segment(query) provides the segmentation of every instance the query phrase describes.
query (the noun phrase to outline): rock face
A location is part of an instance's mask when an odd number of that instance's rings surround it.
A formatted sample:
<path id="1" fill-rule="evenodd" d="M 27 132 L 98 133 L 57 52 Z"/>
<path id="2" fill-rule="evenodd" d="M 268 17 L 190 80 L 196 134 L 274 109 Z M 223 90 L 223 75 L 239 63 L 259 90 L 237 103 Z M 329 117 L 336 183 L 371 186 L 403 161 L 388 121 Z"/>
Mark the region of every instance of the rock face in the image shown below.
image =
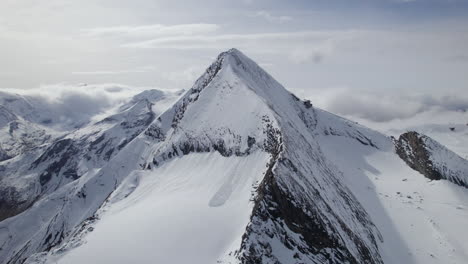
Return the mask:
<path id="1" fill-rule="evenodd" d="M 399 156 L 412 168 L 418 171 L 428 178 L 432 180 L 439 180 L 443 178 L 439 171 L 438 171 L 433 167 L 433 163 L 430 159 L 430 154 L 424 142 L 423 136 L 416 132 L 412 131 L 413 132 L 407 132 L 401 135 L 396 143 L 396 151 Z"/>
<path id="2" fill-rule="evenodd" d="M 427 136 L 414 131 L 410 131 L 403 134 L 395 141 L 396 151 L 399 156 L 413 169 L 419 172 L 431 180 L 447 180 L 464 187 L 468 187 L 468 162 L 433 139 Z"/>

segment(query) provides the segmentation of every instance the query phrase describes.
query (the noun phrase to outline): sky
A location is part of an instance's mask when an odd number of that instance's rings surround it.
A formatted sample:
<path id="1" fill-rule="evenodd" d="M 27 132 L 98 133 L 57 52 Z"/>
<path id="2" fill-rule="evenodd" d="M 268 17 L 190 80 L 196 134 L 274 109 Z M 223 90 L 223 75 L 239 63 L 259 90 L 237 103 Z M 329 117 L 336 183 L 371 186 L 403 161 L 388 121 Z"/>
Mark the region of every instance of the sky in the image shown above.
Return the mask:
<path id="1" fill-rule="evenodd" d="M 80 93 L 84 84 L 113 84 L 134 92 L 149 88 L 174 89 L 188 89 L 220 52 L 236 47 L 253 59 L 288 89 L 303 98 L 310 99 L 315 105 L 373 127 L 384 128 L 421 123 L 468 123 L 468 0 L 241 0 L 237 1 L 217 0 L 183 1 L 133 0 L 83 0 L 79 1 L 65 0 L 1 0 L 0 5 L 0 89 L 4 91 L 40 91 L 54 97 Z M 89 97 L 89 88 L 84 92 Z"/>

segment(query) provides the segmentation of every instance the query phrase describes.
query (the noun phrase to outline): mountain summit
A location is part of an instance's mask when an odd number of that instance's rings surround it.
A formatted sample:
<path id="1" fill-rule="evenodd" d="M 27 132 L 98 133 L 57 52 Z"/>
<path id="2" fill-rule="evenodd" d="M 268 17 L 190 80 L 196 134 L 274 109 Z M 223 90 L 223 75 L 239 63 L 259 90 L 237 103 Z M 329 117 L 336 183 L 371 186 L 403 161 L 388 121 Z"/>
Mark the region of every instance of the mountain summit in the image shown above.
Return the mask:
<path id="1" fill-rule="evenodd" d="M 426 178 L 410 168 L 396 153 L 394 143 L 391 138 L 315 107 L 293 95 L 254 62 L 235 48 L 220 54 L 193 86 L 162 112 L 155 112 L 168 96 L 156 91 L 141 94 L 119 109 L 119 113 L 53 140 L 30 154 L 21 154 L 0 163 L 0 171 L 5 174 L 0 181 L 9 214 L 0 224 L 0 262 L 6 263 L 294 263 L 461 263 L 467 248 L 463 241 L 467 231 L 454 231 L 464 216 L 449 219 L 441 215 L 458 213 L 468 201 L 466 189 L 447 181 L 427 182 Z M 429 203 L 425 200 L 442 200 L 453 206 Z"/>

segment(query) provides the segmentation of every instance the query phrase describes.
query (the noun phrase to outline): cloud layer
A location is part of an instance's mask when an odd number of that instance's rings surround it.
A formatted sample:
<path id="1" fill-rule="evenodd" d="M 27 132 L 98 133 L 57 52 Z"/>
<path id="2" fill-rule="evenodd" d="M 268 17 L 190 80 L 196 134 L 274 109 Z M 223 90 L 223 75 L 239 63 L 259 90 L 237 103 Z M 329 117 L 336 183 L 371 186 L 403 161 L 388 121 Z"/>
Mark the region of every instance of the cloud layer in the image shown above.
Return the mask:
<path id="1" fill-rule="evenodd" d="M 464 94 L 448 94 L 444 95 L 436 94 L 396 94 L 392 95 L 384 94 L 378 91 L 357 91 L 346 88 L 337 88 L 324 91 L 316 91 L 313 95 L 309 97 L 317 106 L 339 115 L 349 118 L 365 125 L 383 132 L 397 135 L 399 133 L 408 129 L 431 125 L 443 125 L 447 127 L 451 124 L 460 124 L 464 125 L 468 123 L 468 95 Z"/>
<path id="2" fill-rule="evenodd" d="M 22 89 L 0 89 L 0 92 L 4 92 L 10 94 L 18 94 L 23 96 L 33 106 L 36 111 L 33 116 L 38 116 L 38 120 L 32 121 L 47 123 L 51 126 L 58 129 L 73 129 L 89 122 L 101 116 L 111 113 L 113 109 L 129 99 L 134 95 L 148 88 L 144 87 L 130 87 L 125 85 L 115 84 L 103 84 L 93 85 L 81 84 L 77 85 L 65 84 L 56 84 L 54 85 L 45 85 L 35 88 L 26 90 Z M 1 93 L 0 96 L 5 96 Z"/>
<path id="3" fill-rule="evenodd" d="M 375 122 L 387 122 L 396 119 L 404 119 L 412 117 L 423 112 L 434 111 L 439 111 L 468 112 L 468 96 L 464 95 L 449 95 L 438 97 L 434 95 L 416 95 L 412 96 L 406 95 L 386 95 L 348 91 L 338 93 L 327 101 L 326 106 L 330 111 L 340 114 L 358 117 Z"/>

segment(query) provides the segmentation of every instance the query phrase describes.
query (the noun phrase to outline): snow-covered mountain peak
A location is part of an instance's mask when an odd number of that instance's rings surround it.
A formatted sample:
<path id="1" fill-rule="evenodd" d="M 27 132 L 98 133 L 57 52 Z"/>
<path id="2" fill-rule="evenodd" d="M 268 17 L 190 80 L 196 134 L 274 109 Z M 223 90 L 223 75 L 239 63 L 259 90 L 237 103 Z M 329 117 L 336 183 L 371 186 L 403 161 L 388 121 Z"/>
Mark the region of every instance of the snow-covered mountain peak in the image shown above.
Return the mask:
<path id="1" fill-rule="evenodd" d="M 230 49 L 230 50 L 220 53 L 215 61 L 209 66 L 205 72 L 195 83 L 191 90 L 194 92 L 204 88 L 208 84 L 216 77 L 224 79 L 223 81 L 229 82 L 235 79 L 242 82 L 259 95 L 265 98 L 275 96 L 288 94 L 290 93 L 270 75 L 256 63 L 240 51 L 234 48 Z M 236 88 L 236 86 L 232 86 L 232 88 Z"/>
<path id="2" fill-rule="evenodd" d="M 289 99 L 289 92 L 269 74 L 255 62 L 238 50 L 233 48 L 228 51 L 221 53 L 220 57 L 223 58 L 223 63 L 222 68 L 228 68 L 251 89 L 261 97 L 271 100 L 270 104 L 277 104 L 279 99 L 284 96 Z"/>
<path id="3" fill-rule="evenodd" d="M 229 157 L 235 156 L 248 158 L 254 155 L 269 157 L 264 175 L 260 185 L 252 214 L 251 223 L 243 237 L 241 248 L 236 257 L 247 263 L 256 263 L 257 258 L 270 252 L 269 260 L 273 263 L 281 258 L 280 248 L 272 254 L 268 246 L 278 239 L 281 244 L 295 245 L 301 248 L 301 253 L 297 253 L 297 259 L 318 261 L 330 253 L 350 261 L 367 261 L 371 263 L 380 263 L 380 258 L 376 253 L 376 235 L 374 227 L 363 210 L 344 185 L 339 182 L 340 173 L 329 166 L 326 158 L 322 155 L 320 147 L 314 137 L 318 114 L 309 102 L 303 101 L 294 96 L 255 63 L 237 50 L 233 49 L 220 54 L 217 59 L 174 106 L 158 117 L 144 133 L 144 141 L 151 146 L 150 154 L 144 163 L 146 168 L 154 169 L 192 153 L 219 152 L 222 156 Z M 327 117 L 326 123 L 336 135 L 345 135 L 352 137 L 359 134 L 359 130 L 351 125 L 341 125 L 342 121 L 334 117 Z M 319 208 L 327 207 L 332 196 L 335 206 L 330 214 L 324 214 Z M 288 238 L 285 242 L 283 234 L 293 230 L 303 237 Z M 353 207 L 346 220 L 340 214 L 340 210 L 346 210 L 351 202 Z M 298 215 L 309 224 L 298 229 L 296 225 Z M 341 249 L 328 252 L 326 248 L 331 248 L 338 244 L 343 245 Z M 359 235 L 344 223 L 351 223 L 360 231 Z M 349 240 L 354 240 L 355 248 L 345 248 Z M 321 220 L 313 219 L 310 215 L 318 215 Z M 359 238 L 360 234 L 365 234 L 369 239 Z M 311 256 L 311 252 L 319 252 L 315 258 Z M 370 145 L 363 135 L 363 144 Z M 330 226 L 331 222 L 341 223 L 336 226 Z M 304 215 L 301 207 L 308 208 Z M 330 231 L 340 235 L 327 235 Z M 273 225 L 264 219 L 272 219 Z"/>
<path id="4" fill-rule="evenodd" d="M 156 90 L 148 90 L 131 98 L 121 107 L 95 122 L 58 138 L 51 139 L 27 155 L 11 155 L 0 148 L 0 156 L 7 155 L 0 168 L 0 215 L 0 262 L 11 263 L 214 263 L 235 264 L 258 263 L 371 263 L 462 263 L 448 260 L 455 254 L 461 254 L 454 259 L 463 259 L 463 243 L 458 243 L 458 237 L 466 237 L 458 230 L 447 239 L 438 234 L 452 222 L 435 218 L 441 227 L 425 216 L 432 216 L 433 203 L 423 204 L 423 195 L 429 201 L 440 191 L 445 196 L 452 191 L 462 193 L 443 182 L 436 186 L 428 185 L 425 178 L 410 169 L 395 153 L 392 140 L 384 135 L 322 110 L 314 108 L 310 102 L 298 99 L 254 62 L 236 48 L 220 54 L 191 88 L 184 93 L 166 94 Z M 464 204 L 463 200 L 453 195 L 453 203 Z M 439 241 L 457 242 L 444 248 Z M 427 250 L 420 250 L 418 243 L 427 243 Z M 450 213 L 460 209 L 447 207 Z M 430 234 L 436 234 L 437 240 L 431 239 Z"/>
<path id="5" fill-rule="evenodd" d="M 234 48 L 220 54 L 217 58 L 207 69 L 204 73 L 177 103 L 179 109 L 178 114 L 183 114 L 186 108 L 203 96 L 203 101 L 212 101 L 219 105 L 223 102 L 230 101 L 235 107 L 229 110 L 224 108 L 220 113 L 235 114 L 239 116 L 247 110 L 239 107 L 241 105 L 261 105 L 260 102 L 270 109 L 275 115 L 279 115 L 285 118 L 297 117 L 297 110 L 311 107 L 310 102 L 301 101 L 287 90 L 256 63 L 238 50 Z M 246 103 L 250 100 L 258 100 L 258 103 Z M 175 123 L 171 124 L 174 128 Z"/>
<path id="6" fill-rule="evenodd" d="M 332 258 L 332 263 L 382 263 L 378 252 L 379 234 L 366 212 L 341 180 L 342 174 L 323 154 L 317 135 L 320 129 L 321 134 L 357 139 L 364 147 L 374 147 L 368 131 L 313 108 L 311 104 L 294 96 L 253 61 L 239 51 L 232 49 L 221 54 L 191 88 L 166 110 L 159 114 L 152 107 L 159 104 L 160 93 L 149 91 L 133 98 L 123 111 L 81 129 L 55 142 L 24 166 L 24 170 L 5 179 L 5 190 L 11 177 L 29 175 L 31 197 L 38 197 L 33 207 L 16 208 L 16 193 L 3 198 L 9 202 L 7 219 L 0 224 L 0 236 L 8 236 L 16 232 L 23 234 L 13 236 L 0 254 L 0 258 L 20 262 L 35 253 L 56 247 L 58 258 L 62 255 L 61 245 L 73 247 L 74 239 L 84 236 L 85 224 L 98 218 L 100 209 L 145 198 L 144 187 L 161 186 L 163 191 L 154 192 L 156 196 L 146 201 L 153 205 L 158 200 L 181 201 L 172 205 L 172 221 L 182 221 L 181 226 L 201 222 L 200 226 L 192 228 L 203 230 L 207 228 L 203 223 L 231 223 L 213 226 L 212 234 L 230 232 L 224 242 L 214 247 L 199 248 L 191 261 L 195 263 L 259 263 L 262 257 L 268 263 L 320 263 Z M 177 248 L 183 251 L 198 247 L 169 227 L 167 237 L 179 237 Z M 200 212 L 202 221 L 187 217 L 184 213 L 187 207 Z M 135 223 L 127 228 L 140 233 L 145 223 Z M 27 221 L 39 217 L 44 220 L 35 227 Z M 156 223 L 161 221 L 160 215 L 152 214 L 147 217 Z M 77 251 L 79 263 L 85 262 L 81 257 L 94 255 Z M 97 247 L 90 236 L 90 247 L 81 248 L 84 252 Z M 152 261 L 165 263 L 163 254 Z M 14 172 L 13 164 L 5 169 Z M 219 209 L 229 213 L 218 215 Z M 22 187 L 18 193 L 27 194 Z M 174 262 L 187 263 L 180 258 Z M 20 210 L 25 212 L 12 217 Z M 209 245 L 215 240 L 205 241 Z"/>

